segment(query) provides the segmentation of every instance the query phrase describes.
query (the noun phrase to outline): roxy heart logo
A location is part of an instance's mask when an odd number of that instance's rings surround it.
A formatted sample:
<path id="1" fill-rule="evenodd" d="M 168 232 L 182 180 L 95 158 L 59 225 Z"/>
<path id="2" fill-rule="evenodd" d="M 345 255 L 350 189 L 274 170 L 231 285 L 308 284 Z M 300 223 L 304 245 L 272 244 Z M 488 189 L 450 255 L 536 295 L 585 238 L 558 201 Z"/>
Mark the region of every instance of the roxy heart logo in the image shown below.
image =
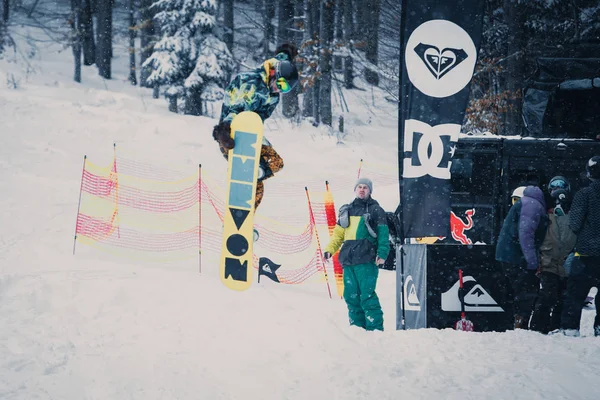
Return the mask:
<path id="1" fill-rule="evenodd" d="M 436 79 L 440 79 L 459 64 L 463 62 L 468 56 L 466 52 L 461 49 L 447 48 L 440 50 L 436 46 L 420 43 L 413 49 L 423 61 L 426 66 Z"/>
<path id="2" fill-rule="evenodd" d="M 447 20 L 438 19 L 427 21 L 417 27 L 411 34 L 406 44 L 404 59 L 409 80 L 418 90 L 428 96 L 439 98 L 452 96 L 467 86 L 472 77 L 477 57 L 475 44 L 467 32 L 458 25 Z"/>

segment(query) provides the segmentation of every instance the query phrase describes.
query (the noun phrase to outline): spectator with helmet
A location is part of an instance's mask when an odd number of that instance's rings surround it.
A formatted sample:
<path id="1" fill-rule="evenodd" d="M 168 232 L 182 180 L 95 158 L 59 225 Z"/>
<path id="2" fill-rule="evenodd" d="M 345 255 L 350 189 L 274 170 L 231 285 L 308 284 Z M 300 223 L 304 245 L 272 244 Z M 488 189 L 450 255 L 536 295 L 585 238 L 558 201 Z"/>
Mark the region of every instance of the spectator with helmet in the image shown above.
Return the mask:
<path id="1" fill-rule="evenodd" d="M 582 268 L 572 268 L 568 280 L 564 307 L 561 317 L 561 329 L 564 334 L 570 336 L 579 336 L 579 332 L 582 309 L 587 295 L 592 287 L 600 287 L 600 156 L 592 156 L 586 166 L 587 177 L 592 182 L 589 186 L 578 191 L 574 196 L 569 215 L 569 227 L 577 236 L 573 263 L 580 263 Z M 594 322 L 594 334 L 600 337 L 600 324 L 599 295 L 597 295 L 595 303 L 596 307 L 596 316 Z"/>
<path id="2" fill-rule="evenodd" d="M 570 185 L 566 178 L 557 175 L 549 181 L 548 190 L 550 197 L 554 202 L 553 206 L 548 211 L 548 226 L 545 237 L 540 248 L 541 259 L 539 272 L 540 286 L 530 324 L 530 329 L 546 334 L 550 331 L 557 329 L 560 325 L 561 314 L 563 306 L 563 298 L 566 285 L 566 274 L 563 264 L 575 245 L 576 236 L 569 228 L 569 219 L 568 215 L 570 203 Z"/>
<path id="3" fill-rule="evenodd" d="M 496 249 L 496 260 L 502 263 L 504 273 L 509 282 L 512 289 L 512 300 L 515 329 L 527 329 L 530 317 L 533 310 L 539 284 L 536 274 L 540 265 L 539 250 L 545 235 L 547 223 L 546 207 L 543 193 L 539 187 L 533 186 L 527 186 L 523 191 L 522 199 L 516 201 L 509 211 L 503 223 L 499 236 Z"/>
<path id="4" fill-rule="evenodd" d="M 518 186 L 513 192 L 511 196 L 511 205 L 513 205 L 523 197 L 524 189 L 525 191 L 526 186 Z"/>

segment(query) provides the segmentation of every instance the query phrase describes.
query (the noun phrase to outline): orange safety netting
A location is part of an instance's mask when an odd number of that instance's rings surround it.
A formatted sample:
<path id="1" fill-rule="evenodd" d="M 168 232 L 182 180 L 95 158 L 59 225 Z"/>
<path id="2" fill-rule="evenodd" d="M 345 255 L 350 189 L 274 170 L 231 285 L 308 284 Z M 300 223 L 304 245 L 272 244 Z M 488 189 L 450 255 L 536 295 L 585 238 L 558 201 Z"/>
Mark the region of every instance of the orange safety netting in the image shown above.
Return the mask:
<path id="1" fill-rule="evenodd" d="M 166 261 L 196 257 L 200 254 L 218 257 L 222 244 L 222 224 L 225 205 L 224 190 L 201 173 L 185 177 L 176 171 L 138 162 L 115 154 L 113 161 L 109 167 L 101 167 L 85 160 L 81 184 L 80 203 L 76 223 L 75 240 L 114 254 L 157 261 Z M 255 226 L 260 233 L 260 240 L 256 246 L 257 252 L 269 254 L 283 263 L 277 274 L 281 283 L 290 284 L 304 283 L 314 276 L 320 282 L 327 281 L 327 270 L 323 261 L 321 245 L 318 241 L 318 228 L 328 226 L 327 206 L 325 202 L 309 202 L 308 213 L 303 222 L 297 213 L 272 219 L 262 216 L 257 217 Z M 289 203 L 291 196 L 291 189 L 284 193 L 269 192 L 273 196 L 281 196 Z M 309 259 L 301 268 L 290 269 L 287 265 L 298 265 L 298 260 Z M 256 256 L 253 267 L 258 268 Z"/>

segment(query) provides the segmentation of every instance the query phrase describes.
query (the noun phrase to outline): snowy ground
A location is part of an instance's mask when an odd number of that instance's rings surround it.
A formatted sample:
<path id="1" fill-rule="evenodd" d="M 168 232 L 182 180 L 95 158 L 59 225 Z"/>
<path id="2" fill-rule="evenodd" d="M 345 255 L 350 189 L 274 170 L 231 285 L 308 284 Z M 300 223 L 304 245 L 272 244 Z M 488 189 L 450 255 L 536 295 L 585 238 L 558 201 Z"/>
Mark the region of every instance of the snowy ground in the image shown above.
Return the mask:
<path id="1" fill-rule="evenodd" d="M 28 59 L 0 60 L 0 82 L 18 80 L 17 89 L 0 85 L 0 194 L 0 399 L 440 399 L 592 399 L 600 393 L 600 340 L 591 336 L 592 312 L 584 311 L 582 338 L 549 337 L 526 331 L 469 334 L 447 330 L 395 331 L 395 273 L 382 270 L 378 287 L 385 315 L 385 332 L 368 333 L 348 326 L 344 301 L 327 296 L 324 284 L 279 285 L 265 279 L 242 294 L 227 290 L 218 279 L 213 255 L 207 254 L 200 274 L 194 257 L 180 262 L 154 263 L 115 256 L 78 243 L 76 256 L 72 252 L 83 155 L 102 166 L 111 162 L 114 143 L 131 158 L 160 167 L 174 166 L 186 174 L 193 174 L 199 164 L 218 183 L 226 167 L 210 135 L 214 119 L 168 114 L 164 100 L 152 100 L 150 91 L 129 86 L 126 80 L 127 59 L 119 56 L 114 61 L 114 80 L 102 81 L 92 66 L 84 69 L 82 85 L 73 83 L 71 53 L 49 45 Z M 329 179 L 337 205 L 350 200 L 360 158 L 365 160 L 364 177 L 378 165 L 396 165 L 396 121 L 393 107 L 378 92 L 373 99 L 370 92 L 347 93 L 351 111 L 346 123 L 349 132 L 342 144 L 325 130 L 293 125 L 276 118 L 268 122 L 266 134 L 287 162 L 280 176 L 266 183 L 266 196 L 257 218 L 306 215 L 304 186 L 315 187 Z M 397 204 L 397 185 L 375 179 L 374 197 L 390 210 Z M 24 54 L 28 54 L 25 42 L 19 43 Z"/>

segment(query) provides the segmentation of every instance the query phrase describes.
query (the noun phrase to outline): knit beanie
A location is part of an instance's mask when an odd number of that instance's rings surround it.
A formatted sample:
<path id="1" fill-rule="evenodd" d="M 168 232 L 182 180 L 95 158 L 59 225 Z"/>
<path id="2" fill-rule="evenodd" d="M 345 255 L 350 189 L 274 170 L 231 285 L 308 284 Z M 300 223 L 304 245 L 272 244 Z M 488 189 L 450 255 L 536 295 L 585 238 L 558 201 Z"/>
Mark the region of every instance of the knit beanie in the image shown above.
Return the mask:
<path id="1" fill-rule="evenodd" d="M 367 178 L 359 178 L 354 187 L 354 190 L 356 190 L 357 186 L 361 184 L 368 186 L 370 193 L 370 195 L 373 191 L 373 185 L 371 180 Z"/>

